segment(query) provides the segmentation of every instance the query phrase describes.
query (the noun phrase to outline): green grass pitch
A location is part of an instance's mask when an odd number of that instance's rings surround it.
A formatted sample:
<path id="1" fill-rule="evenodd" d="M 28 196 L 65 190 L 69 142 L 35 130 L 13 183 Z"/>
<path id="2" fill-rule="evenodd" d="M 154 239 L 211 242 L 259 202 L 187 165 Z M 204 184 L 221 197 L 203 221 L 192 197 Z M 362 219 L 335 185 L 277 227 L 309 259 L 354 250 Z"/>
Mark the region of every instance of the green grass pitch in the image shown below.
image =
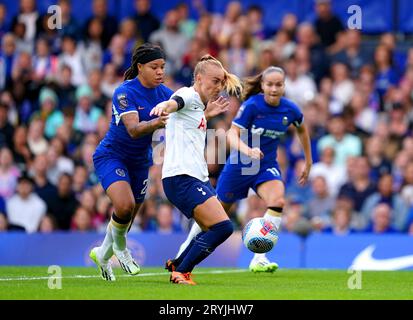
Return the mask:
<path id="1" fill-rule="evenodd" d="M 197 268 L 194 273 L 197 286 L 174 285 L 169 283 L 169 274 L 161 268 L 143 268 L 141 274 L 134 276 L 124 275 L 121 269 L 114 269 L 118 280 L 114 282 L 106 282 L 101 279 L 94 268 L 85 268 L 63 267 L 61 277 L 61 289 L 49 289 L 48 283 L 57 284 L 59 279 L 54 281 L 50 280 L 47 267 L 19 267 L 0 267 L 0 300 L 7 299 L 81 299 L 102 299 L 167 300 L 182 299 L 187 300 L 232 299 L 258 299 L 263 300 L 272 299 L 349 299 L 353 300 L 362 299 L 413 299 L 413 272 L 409 271 L 367 272 L 361 272 L 361 289 L 348 289 L 349 278 L 353 275 L 344 270 L 317 270 L 281 269 L 272 274 L 255 274 L 243 269 L 227 269 Z"/>

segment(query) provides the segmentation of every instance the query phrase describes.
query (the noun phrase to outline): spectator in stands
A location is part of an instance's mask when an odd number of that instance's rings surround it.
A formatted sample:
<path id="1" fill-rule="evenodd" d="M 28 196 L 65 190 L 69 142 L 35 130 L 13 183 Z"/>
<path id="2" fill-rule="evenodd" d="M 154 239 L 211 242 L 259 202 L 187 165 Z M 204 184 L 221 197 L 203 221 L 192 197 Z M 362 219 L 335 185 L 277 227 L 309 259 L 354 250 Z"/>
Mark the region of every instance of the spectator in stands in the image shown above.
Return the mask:
<path id="1" fill-rule="evenodd" d="M 366 140 L 365 145 L 365 152 L 369 162 L 371 168 L 370 172 L 370 176 L 376 184 L 382 174 L 388 174 L 392 172 L 392 163 L 389 161 L 384 153 L 385 147 L 385 141 L 381 140 L 379 136 L 373 135 Z"/>
<path id="2" fill-rule="evenodd" d="M 11 125 L 8 119 L 8 108 L 7 104 L 1 101 L 0 102 L 0 148 L 4 147 L 11 148 L 12 148 L 13 144 L 14 127 Z"/>
<path id="3" fill-rule="evenodd" d="M 49 205 L 48 211 L 55 217 L 59 230 L 69 230 L 71 221 L 75 211 L 79 204 L 74 195 L 71 189 L 72 185 L 72 178 L 70 174 L 63 173 L 59 178 L 57 189 L 57 196 L 53 198 Z"/>
<path id="4" fill-rule="evenodd" d="M 104 111 L 106 104 L 111 97 L 106 96 L 102 91 L 101 89 L 102 75 L 101 71 L 98 69 L 95 69 L 91 70 L 88 76 L 88 84 L 92 91 L 92 101 L 93 105 L 94 105 L 103 111 Z"/>
<path id="5" fill-rule="evenodd" d="M 81 31 L 82 31 L 78 21 L 73 17 L 72 12 L 71 0 L 58 0 L 58 4 L 61 10 L 61 18 L 62 28 L 58 30 L 59 35 L 62 36 L 66 34 L 70 34 L 75 36 L 78 37 L 81 35 Z"/>
<path id="6" fill-rule="evenodd" d="M 51 184 L 47 177 L 48 164 L 46 155 L 44 152 L 43 154 L 39 154 L 35 156 L 33 163 L 30 170 L 30 176 L 32 177 L 34 185 L 34 190 L 37 195 L 45 202 L 48 208 L 50 208 L 50 204 L 57 195 L 57 190 L 55 186 Z"/>
<path id="7" fill-rule="evenodd" d="M 382 100 L 383 99 L 389 88 L 398 84 L 399 77 L 394 66 L 390 49 L 384 45 L 380 45 L 376 47 L 374 54 L 374 63 L 376 71 L 376 88 Z"/>
<path id="8" fill-rule="evenodd" d="M 157 209 L 156 219 L 157 223 L 156 232 L 163 234 L 168 234 L 182 231 L 181 227 L 178 225 L 174 224 L 173 217 L 173 208 L 170 204 L 166 203 L 162 203 Z"/>
<path id="9" fill-rule="evenodd" d="M 59 150 L 57 150 L 55 146 L 51 145 L 47 152 L 47 159 L 48 165 L 47 176 L 49 180 L 53 185 L 57 185 L 60 175 L 64 173 L 72 174 L 74 169 L 73 160 L 70 159 L 61 155 Z"/>
<path id="10" fill-rule="evenodd" d="M 360 30 L 354 29 L 349 29 L 345 31 L 345 47 L 333 56 L 331 60 L 341 62 L 348 66 L 351 78 L 355 78 L 359 76 L 360 71 L 361 67 L 371 61 L 371 56 L 366 49 L 362 47 L 362 36 Z"/>
<path id="11" fill-rule="evenodd" d="M 85 67 L 87 75 L 93 70 L 102 68 L 103 55 L 103 51 L 102 38 L 103 28 L 102 21 L 98 18 L 93 18 L 89 23 L 86 35 L 85 40 L 78 45 L 82 53 L 83 63 Z"/>
<path id="12" fill-rule="evenodd" d="M 1 42 L 0 61 L 1 70 L 0 77 L 0 89 L 7 88 L 11 87 L 12 83 L 12 69 L 14 64 L 17 59 L 18 54 L 16 45 L 16 41 L 15 37 L 13 33 L 6 33 L 2 38 Z"/>
<path id="13" fill-rule="evenodd" d="M 98 118 L 102 115 L 102 111 L 99 108 L 92 104 L 93 94 L 91 89 L 88 85 L 84 85 L 79 87 L 76 91 L 76 98 L 78 103 L 76 107 L 75 116 L 73 125 L 74 129 L 79 131 L 85 134 L 89 132 L 96 132 Z"/>
<path id="14" fill-rule="evenodd" d="M 377 189 L 376 186 L 370 178 L 370 169 L 367 157 L 360 156 L 355 158 L 352 166 L 352 174 L 349 174 L 349 181 L 341 187 L 339 192 L 339 196 L 345 196 L 353 200 L 353 204 L 354 210 L 359 213 L 362 213 L 362 208 L 368 197 L 376 192 Z"/>
<path id="15" fill-rule="evenodd" d="M 95 18 L 99 19 L 101 22 L 103 27 L 103 31 L 101 35 L 101 42 L 104 49 L 108 46 L 110 40 L 116 33 L 118 29 L 118 23 L 116 18 L 108 13 L 107 0 L 93 0 L 92 7 L 92 12 L 93 12 L 92 16 L 86 23 L 85 29 L 87 30 L 91 21 Z"/>
<path id="16" fill-rule="evenodd" d="M 313 27 L 310 23 L 303 22 L 299 25 L 297 31 L 297 40 L 298 46 L 302 45 L 309 51 L 310 73 L 318 85 L 322 78 L 327 75 L 329 67 L 329 59 L 326 53 L 324 47 L 320 43 Z"/>
<path id="17" fill-rule="evenodd" d="M 112 97 L 116 87 L 120 85 L 121 81 L 117 75 L 116 67 L 113 63 L 109 63 L 104 66 L 103 72 L 103 76 L 101 84 L 101 89 L 104 95 L 109 96 L 107 97 Z M 111 100 L 110 102 L 110 111 L 112 107 L 112 105 Z"/>
<path id="18" fill-rule="evenodd" d="M 56 134 L 57 128 L 63 124 L 64 119 L 63 114 L 58 108 L 59 101 L 57 96 L 55 92 L 47 87 L 43 87 L 40 92 L 39 98 L 40 110 L 32 115 L 32 119 L 38 119 L 45 122 L 44 126 L 44 132 L 45 136 L 49 139 L 53 138 Z"/>
<path id="19" fill-rule="evenodd" d="M 61 109 L 69 107 L 74 107 L 76 101 L 75 98 L 76 87 L 72 83 L 72 70 L 70 66 L 66 65 L 61 65 L 58 72 L 59 76 L 56 80 L 56 92 L 59 99 L 59 106 Z"/>
<path id="20" fill-rule="evenodd" d="M 386 174 L 381 176 L 378 183 L 378 190 L 367 198 L 366 199 L 362 207 L 361 212 L 367 221 L 373 218 L 371 215 L 377 205 L 383 203 L 387 204 L 393 211 L 391 222 L 392 227 L 400 231 L 404 230 L 407 218 L 408 212 L 408 208 L 407 204 L 399 194 L 393 191 L 393 179 L 390 174 Z"/>
<path id="21" fill-rule="evenodd" d="M 19 225 L 25 228 L 26 232 L 32 233 L 37 231 L 42 217 L 46 214 L 46 204 L 38 195 L 33 192 L 33 180 L 25 172 L 18 178 L 17 193 L 6 201 L 8 219 L 10 223 Z"/>
<path id="22" fill-rule="evenodd" d="M 136 13 L 133 17 L 137 24 L 137 28 L 144 42 L 148 42 L 151 34 L 155 31 L 159 29 L 160 23 L 157 17 L 150 12 L 151 4 L 151 0 L 135 0 L 135 5 Z"/>
<path id="23" fill-rule="evenodd" d="M 103 65 L 110 63 L 114 65 L 118 74 L 123 74 L 128 67 L 131 60 L 131 53 L 126 52 L 126 40 L 124 36 L 120 34 L 116 34 L 111 40 L 108 49 L 104 52 L 103 59 Z"/>
<path id="24" fill-rule="evenodd" d="M 25 31 L 24 34 L 24 40 L 31 44 L 32 48 L 34 45 L 34 40 L 38 31 L 41 29 L 41 18 L 39 13 L 36 8 L 36 4 L 35 0 L 20 0 L 19 9 L 19 13 L 13 18 L 12 23 L 12 28 L 13 30 L 18 23 L 23 23 Z"/>
<path id="25" fill-rule="evenodd" d="M 186 36 L 189 41 L 194 35 L 196 29 L 197 23 L 197 22 L 189 17 L 189 8 L 188 4 L 184 2 L 179 2 L 175 9 L 177 11 L 179 23 L 179 28 L 180 32 Z"/>
<path id="26" fill-rule="evenodd" d="M 77 199 L 80 199 L 81 195 L 85 189 L 89 186 L 88 181 L 88 172 L 86 168 L 82 165 L 77 165 L 75 168 L 73 177 L 72 190 L 73 190 L 75 194 Z"/>
<path id="27" fill-rule="evenodd" d="M 56 56 L 51 54 L 48 42 L 45 38 L 39 38 L 36 42 L 36 51 L 33 57 L 33 64 L 34 80 L 39 83 L 41 83 L 44 81 L 49 80 L 57 74 L 58 61 Z"/>
<path id="28" fill-rule="evenodd" d="M 321 138 L 318 143 L 317 147 L 320 153 L 327 147 L 333 147 L 335 152 L 335 157 L 334 164 L 344 167 L 346 163 L 347 158 L 351 156 L 360 156 L 362 149 L 362 142 L 359 137 L 351 134 L 346 133 L 346 128 L 344 122 L 343 115 L 339 114 L 333 114 L 331 116 L 327 126 L 328 126 L 329 134 Z"/>
<path id="29" fill-rule="evenodd" d="M 83 232 L 90 231 L 94 230 L 92 223 L 92 219 L 91 215 L 88 210 L 87 210 L 81 206 L 79 206 L 75 211 L 72 219 L 71 226 L 71 231 L 76 231 Z"/>
<path id="30" fill-rule="evenodd" d="M 8 22 L 7 24 L 6 18 L 6 14 L 7 12 L 6 7 L 2 2 L 0 5 L 0 37 L 1 39 L 4 35 L 9 29 Z M 1 85 L 0 87 L 1 89 Z"/>
<path id="31" fill-rule="evenodd" d="M 377 114 L 375 110 L 369 108 L 368 103 L 368 96 L 365 95 L 365 93 L 359 90 L 355 90 L 351 98 L 348 108 L 350 108 L 354 116 L 354 121 L 352 121 L 357 129 L 363 131 L 364 133 L 371 134 L 374 130 L 375 125 L 377 121 Z"/>
<path id="32" fill-rule="evenodd" d="M 297 64 L 294 56 L 292 56 L 286 60 L 284 65 L 286 73 L 285 86 L 286 87 L 285 92 L 286 97 L 292 100 L 300 106 L 304 107 L 305 103 L 311 100 L 313 100 L 317 92 L 316 84 L 312 78 L 306 74 L 302 74 L 298 72 Z"/>
<path id="33" fill-rule="evenodd" d="M 347 235 L 356 232 L 350 225 L 352 213 L 350 209 L 342 206 L 338 206 L 333 209 L 331 225 L 322 229 L 322 232 L 327 233 L 331 233 L 335 235 Z"/>
<path id="34" fill-rule="evenodd" d="M 370 232 L 379 234 L 390 233 L 395 233 L 399 231 L 392 227 L 391 222 L 393 219 L 392 215 L 394 214 L 394 210 L 392 210 L 388 203 L 378 203 L 373 209 L 371 216 L 371 222 L 368 227 L 363 231 Z"/>
<path id="35" fill-rule="evenodd" d="M 336 99 L 343 105 L 347 105 L 350 101 L 353 95 L 354 91 L 354 84 L 349 77 L 349 71 L 347 66 L 343 63 L 339 62 L 334 62 L 331 67 L 331 73 L 333 82 L 332 85 L 332 96 Z"/>
<path id="36" fill-rule="evenodd" d="M 38 232 L 41 233 L 51 233 L 57 231 L 57 224 L 55 219 L 54 216 L 50 215 L 51 214 L 47 214 L 43 216 L 39 225 Z"/>
<path id="37" fill-rule="evenodd" d="M 35 156 L 39 154 L 44 153 L 47 151 L 48 147 L 48 143 L 43 134 L 44 130 L 44 121 L 39 118 L 33 118 L 33 119 L 30 123 L 28 133 L 27 142 L 31 153 Z"/>
<path id="38" fill-rule="evenodd" d="M 251 76 L 254 66 L 256 63 L 255 55 L 251 46 L 251 39 L 249 35 L 242 31 L 238 30 L 234 30 L 234 31 L 230 36 L 227 49 L 222 50 L 219 58 L 225 68 L 231 73 L 236 75 L 240 78 Z"/>
<path id="39" fill-rule="evenodd" d="M 28 146 L 27 137 L 27 128 L 24 126 L 19 126 L 14 130 L 13 143 L 13 155 L 14 161 L 21 171 L 26 170 L 30 165 L 33 159 L 33 155 L 30 150 Z"/>
<path id="40" fill-rule="evenodd" d="M 76 42 L 75 38 L 71 35 L 64 35 L 62 39 L 62 53 L 58 56 L 59 64 L 59 69 L 63 65 L 67 65 L 71 68 L 72 74 L 71 83 L 76 86 L 79 86 L 87 82 L 85 70 L 86 71 L 85 67 L 83 63 L 82 53 Z"/>
<path id="41" fill-rule="evenodd" d="M 188 41 L 184 34 L 179 31 L 178 19 L 178 15 L 176 10 L 171 10 L 166 13 L 164 20 L 163 28 L 152 33 L 149 40 L 151 43 L 158 44 L 164 50 L 166 55 L 167 67 L 170 70 L 166 73 L 173 74 L 178 71 L 182 64 L 182 58 L 188 45 Z"/>
<path id="42" fill-rule="evenodd" d="M 240 1 L 230 1 L 227 5 L 223 18 L 220 14 L 214 14 L 212 23 L 210 26 L 210 30 L 212 35 L 214 39 L 221 48 L 227 47 L 231 34 L 236 30 L 238 18 L 242 15 L 242 7 Z"/>
<path id="43" fill-rule="evenodd" d="M 314 25 L 317 33 L 320 38 L 322 45 L 327 48 L 331 46 L 335 43 L 337 39 L 337 35 L 344 30 L 343 26 L 340 19 L 332 12 L 331 7 L 331 0 L 315 0 L 316 4 L 315 8 L 317 15 Z"/>
<path id="44" fill-rule="evenodd" d="M 400 194 L 403 199 L 408 206 L 413 208 L 413 160 L 410 160 L 407 164 L 403 173 L 403 181 L 400 190 Z"/>
<path id="45" fill-rule="evenodd" d="M 13 156 L 11 152 L 7 147 L 0 148 L 0 196 L 6 199 L 12 197 L 16 189 L 18 176 L 20 175 L 20 171 L 17 166 L 14 165 Z"/>
<path id="46" fill-rule="evenodd" d="M 331 213 L 334 207 L 335 203 L 335 197 L 332 196 L 329 191 L 326 180 L 323 176 L 315 176 L 311 181 L 311 185 L 313 194 L 314 194 L 312 198 L 308 199 L 308 204 L 306 212 L 306 216 L 308 217 L 311 222 L 320 221 L 324 225 L 329 224 L 330 220 Z"/>

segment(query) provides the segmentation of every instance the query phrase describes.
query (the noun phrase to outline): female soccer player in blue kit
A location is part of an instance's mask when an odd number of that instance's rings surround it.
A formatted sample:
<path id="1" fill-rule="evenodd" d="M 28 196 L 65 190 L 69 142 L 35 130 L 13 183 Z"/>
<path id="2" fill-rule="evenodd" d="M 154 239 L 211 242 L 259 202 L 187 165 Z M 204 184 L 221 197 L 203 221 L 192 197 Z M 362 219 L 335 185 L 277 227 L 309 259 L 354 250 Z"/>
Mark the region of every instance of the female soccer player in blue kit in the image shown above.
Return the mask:
<path id="1" fill-rule="evenodd" d="M 220 62 L 211 56 L 206 54 L 196 66 L 194 73 L 194 85 L 190 87 L 183 87 L 173 94 L 171 99 L 157 105 L 150 114 L 161 116 L 166 113 L 170 114 L 165 131 L 166 148 L 162 172 L 162 180 L 165 193 L 169 200 L 188 218 L 193 218 L 201 226 L 202 230 L 181 255 L 179 264 L 172 273 L 170 279 L 171 283 L 195 285 L 195 283 L 191 278 L 191 273 L 194 267 L 202 261 L 232 234 L 233 227 L 224 209 L 216 197 L 215 191 L 209 182 L 207 165 L 204 154 L 206 135 L 206 124 L 205 109 L 211 109 L 224 110 L 229 103 L 225 98 L 219 96 L 222 89 L 230 93 L 240 93 L 242 89 L 239 79 L 225 70 Z"/>
<path id="2" fill-rule="evenodd" d="M 164 114 L 154 117 L 149 114 L 152 108 L 158 103 L 169 99 L 173 91 L 162 84 L 164 75 L 165 59 L 164 52 L 157 46 L 146 43 L 135 49 L 132 59 L 132 65 L 125 73 L 125 81 L 113 92 L 112 119 L 108 132 L 97 148 L 93 158 L 95 169 L 100 182 L 113 204 L 115 211 L 107 228 L 105 239 L 100 247 L 93 248 L 90 253 L 90 257 L 98 267 L 103 279 L 109 281 L 115 281 L 115 276 L 109 262 L 110 257 L 115 254 L 123 270 L 132 275 L 139 273 L 140 268 L 134 260 L 126 246 L 126 234 L 146 194 L 149 168 L 152 164 L 152 133 L 166 124 L 168 116 Z"/>
<path id="3" fill-rule="evenodd" d="M 244 101 L 228 133 L 228 139 L 232 150 L 217 182 L 217 195 L 227 213 L 234 202 L 247 197 L 249 188 L 253 189 L 266 203 L 267 207 L 264 217 L 273 223 L 278 230 L 280 226 L 282 212 L 285 202 L 284 195 L 285 191 L 276 157 L 280 137 L 285 134 L 291 123 L 295 126 L 304 150 L 306 164 L 299 179 L 299 184 L 306 184 L 312 164 L 312 159 L 309 135 L 303 123 L 303 116 L 299 108 L 291 101 L 283 97 L 285 86 L 285 74 L 282 68 L 271 66 L 257 76 L 246 80 L 243 97 Z M 255 254 L 249 266 L 251 271 L 258 272 L 272 272 L 279 268 L 277 264 L 269 261 L 264 254 Z M 170 271 L 176 270 L 181 260 L 182 253 L 196 235 L 201 231 L 195 222 L 186 241 L 181 247 L 176 259 L 166 261 L 166 268 Z M 253 146 L 254 136 L 259 137 L 260 141 L 260 148 Z M 243 135 L 241 130 L 247 130 L 248 135 Z M 247 156 L 251 161 L 245 161 Z"/>

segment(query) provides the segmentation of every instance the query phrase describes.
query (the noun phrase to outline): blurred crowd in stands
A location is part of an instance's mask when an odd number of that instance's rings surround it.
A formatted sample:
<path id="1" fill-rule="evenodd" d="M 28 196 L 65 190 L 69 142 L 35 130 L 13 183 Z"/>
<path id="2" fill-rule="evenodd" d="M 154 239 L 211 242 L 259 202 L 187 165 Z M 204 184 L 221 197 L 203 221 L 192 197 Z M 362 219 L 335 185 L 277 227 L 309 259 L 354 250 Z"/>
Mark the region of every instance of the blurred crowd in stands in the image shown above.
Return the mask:
<path id="1" fill-rule="evenodd" d="M 100 186 L 94 171 L 92 157 L 94 150 L 107 131 L 111 119 L 113 90 L 123 81 L 123 73 L 129 66 L 134 48 L 147 41 L 161 45 L 167 56 L 165 84 L 174 90 L 191 85 L 194 66 L 202 55 L 209 53 L 219 58 L 227 69 L 241 78 L 257 74 L 270 65 L 282 66 L 286 72 L 286 97 L 296 102 L 304 113 L 304 122 L 310 132 L 314 163 L 308 184 L 302 188 L 296 181 L 303 164 L 302 149 L 292 129 L 282 140 L 278 156 L 286 187 L 286 204 L 282 225 L 284 232 L 321 232 L 344 234 L 361 232 L 413 234 L 413 48 L 402 49 L 394 34 L 388 33 L 366 38 L 362 31 L 347 29 L 334 14 L 328 1 L 315 1 L 316 21 L 299 22 L 293 14 L 284 15 L 280 30 L 268 30 L 262 22 L 263 8 L 255 5 L 245 8 L 237 1 L 230 2 L 224 14 L 208 12 L 199 5 L 199 18 L 194 20 L 189 17 L 187 4 L 183 3 L 166 13 L 162 21 L 157 20 L 149 0 L 136 0 L 130 17 L 119 21 L 108 12 L 106 0 L 95 0 L 84 4 L 92 6 L 93 15 L 86 21 L 77 21 L 72 17 L 70 0 L 58 0 L 62 13 L 62 29 L 50 29 L 47 23 L 49 16 L 38 13 L 35 0 L 20 0 L 20 11 L 9 25 L 5 25 L 6 5 L 0 5 L 0 230 L 21 230 L 30 233 L 35 232 L 104 230 L 112 211 L 112 205 Z M 145 203 L 131 231 L 186 232 L 190 223 L 166 201 L 161 182 L 161 167 L 158 163 L 150 169 L 150 182 Z M 261 216 L 266 209 L 262 200 L 252 193 L 248 198 L 234 205 L 231 218 L 241 228 L 250 218 Z M 208 122 L 208 128 L 227 130 L 241 103 L 236 98 L 231 97 L 230 111 Z M 209 164 L 211 182 L 215 185 L 223 164 Z M 214 140 L 209 140 L 206 150 L 218 148 Z"/>

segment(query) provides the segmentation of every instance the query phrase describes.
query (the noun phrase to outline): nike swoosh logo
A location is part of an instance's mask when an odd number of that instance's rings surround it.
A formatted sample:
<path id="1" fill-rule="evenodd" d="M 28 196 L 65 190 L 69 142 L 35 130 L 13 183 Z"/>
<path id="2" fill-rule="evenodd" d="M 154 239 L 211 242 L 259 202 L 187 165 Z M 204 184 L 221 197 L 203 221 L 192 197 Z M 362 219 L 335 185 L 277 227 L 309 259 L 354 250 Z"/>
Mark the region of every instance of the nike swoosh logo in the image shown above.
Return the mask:
<path id="1" fill-rule="evenodd" d="M 377 259 L 373 257 L 373 253 L 375 249 L 375 245 L 370 245 L 357 255 L 353 261 L 350 269 L 355 270 L 398 270 L 408 268 L 413 266 L 413 255 L 410 255 L 393 258 L 385 259 Z"/>

